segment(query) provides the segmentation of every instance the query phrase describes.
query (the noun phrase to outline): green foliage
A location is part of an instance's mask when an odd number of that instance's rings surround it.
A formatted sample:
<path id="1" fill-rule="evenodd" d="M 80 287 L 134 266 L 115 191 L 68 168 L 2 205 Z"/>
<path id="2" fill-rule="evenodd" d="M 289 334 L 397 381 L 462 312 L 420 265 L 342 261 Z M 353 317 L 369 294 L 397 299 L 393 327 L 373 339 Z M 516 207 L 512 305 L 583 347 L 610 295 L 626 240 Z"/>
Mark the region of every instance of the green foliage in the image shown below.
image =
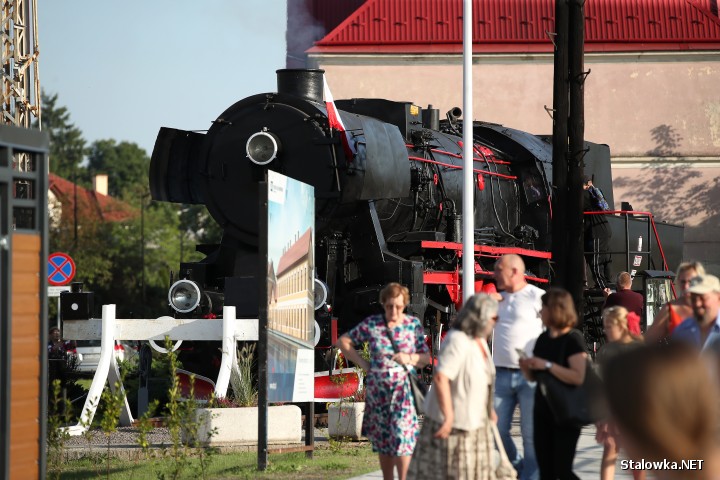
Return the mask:
<path id="1" fill-rule="evenodd" d="M 125 393 L 122 384 L 122 377 L 119 381 L 115 382 L 114 389 L 105 388 L 101 396 L 101 401 L 104 406 L 101 421 L 101 430 L 105 433 L 107 440 L 106 465 L 106 478 L 110 477 L 110 456 L 111 440 L 110 435 L 117 430 L 121 413 L 125 403 Z"/>
<path id="2" fill-rule="evenodd" d="M 358 366 L 354 366 L 358 376 L 361 381 L 362 387 L 352 395 L 339 402 L 340 405 L 344 402 L 365 402 L 365 382 L 363 381 L 365 376 L 365 371 Z M 358 352 L 361 358 L 369 362 L 370 360 L 370 350 L 368 342 L 364 342 Z M 341 375 L 331 375 L 330 380 L 334 384 L 341 385 L 347 382 L 347 378 Z M 339 370 L 345 369 L 348 363 L 343 355 L 339 355 L 337 361 L 336 368 Z"/>
<path id="3" fill-rule="evenodd" d="M 356 370 L 360 379 L 362 380 L 362 386 L 353 396 L 353 402 L 364 402 L 366 398 L 366 387 L 364 379 L 366 372 L 361 368 L 356 366 Z M 363 342 L 362 349 L 358 352 L 363 359 L 369 363 L 370 361 L 370 348 L 368 342 Z"/>
<path id="4" fill-rule="evenodd" d="M 65 445 L 70 436 L 68 432 L 64 427 L 70 423 L 72 411 L 72 405 L 70 401 L 62 396 L 61 389 L 61 381 L 56 379 L 51 383 L 51 394 L 50 403 L 48 411 L 47 434 L 47 465 L 49 477 L 55 479 L 59 479 L 62 473 L 65 459 Z"/>
<path id="5" fill-rule="evenodd" d="M 344 449 L 348 439 L 342 437 L 338 439 L 330 437 L 329 436 L 328 441 L 330 449 L 335 453 L 340 453 Z"/>
<path id="6" fill-rule="evenodd" d="M 148 191 L 150 160 L 146 152 L 136 144 L 123 141 L 118 144 L 114 139 L 94 141 L 88 151 L 88 163 L 87 168 L 88 172 L 107 174 L 110 180 L 108 187 L 108 195 L 128 202 L 137 204 L 144 193 Z"/>
<path id="7" fill-rule="evenodd" d="M 70 122 L 70 114 L 66 107 L 57 106 L 58 95 L 48 95 L 42 91 L 41 96 L 43 119 L 43 129 L 49 133 L 50 139 L 50 150 L 49 154 L 50 164 L 50 172 L 67 179 L 71 180 L 75 178 L 82 184 L 88 184 L 89 179 L 85 173 L 85 168 L 79 168 L 85 154 L 85 141 L 81 131 Z"/>
<path id="8" fill-rule="evenodd" d="M 92 428 L 92 419 L 82 417 L 82 412 L 79 421 L 79 425 L 83 426 L 83 436 L 87 442 L 88 446 L 88 455 L 93 456 Z M 97 397 L 89 398 L 89 407 L 91 410 L 97 408 L 99 399 Z M 97 469 L 97 463 L 92 464 L 96 469 L 97 476 L 101 475 Z"/>
<path id="9" fill-rule="evenodd" d="M 227 480 L 234 479 L 311 480 L 320 478 L 324 480 L 337 480 L 349 478 L 378 470 L 377 455 L 373 453 L 369 444 L 365 443 L 342 444 L 336 451 L 326 448 L 316 448 L 312 459 L 306 458 L 305 453 L 270 454 L 268 469 L 263 472 L 257 471 L 257 453 L 253 451 L 226 453 L 214 456 L 212 464 L 208 469 L 206 478 Z M 148 461 L 136 462 L 113 459 L 112 464 L 113 473 L 112 478 L 120 480 L 146 480 L 164 478 L 169 478 L 172 470 L 170 458 L 153 458 Z M 94 469 L 95 457 L 69 461 L 62 478 L 72 480 L 97 478 Z M 190 471 L 199 469 L 199 459 L 193 456 L 189 461 Z M 187 474 L 184 478 L 195 478 Z"/>
<path id="10" fill-rule="evenodd" d="M 204 205 L 183 205 L 181 209 L 180 218 L 180 225 L 181 231 L 185 233 L 186 239 L 191 242 L 205 244 L 219 244 L 222 238 L 222 230 L 218 224 L 212 218 Z"/>
<path id="11" fill-rule="evenodd" d="M 137 427 L 139 432 L 138 441 L 137 439 L 138 445 L 142 450 L 145 458 L 149 458 L 149 449 L 150 445 L 147 437 L 154 428 L 154 424 L 151 420 L 158 408 L 159 403 L 157 399 L 154 399 L 148 406 L 147 411 L 137 420 Z"/>
<path id="12" fill-rule="evenodd" d="M 183 471 L 191 467 L 191 457 L 196 456 L 199 461 L 197 472 L 201 474 L 203 479 L 207 478 L 207 472 L 210 464 L 211 456 L 215 453 L 215 449 L 207 448 L 202 445 L 205 440 L 209 441 L 216 432 L 211 430 L 205 439 L 199 439 L 200 426 L 205 419 L 195 413 L 199 404 L 194 398 L 194 376 L 191 376 L 189 396 L 185 399 L 181 398 L 179 378 L 176 373 L 179 366 L 176 353 L 172 351 L 172 341 L 166 336 L 165 341 L 165 347 L 168 352 L 167 356 L 169 361 L 172 382 L 168 392 L 167 415 L 167 425 L 171 440 L 170 450 L 163 453 L 172 459 L 172 466 L 168 477 L 174 480 L 180 478 Z M 182 442 L 185 435 L 186 442 Z"/>
<path id="13" fill-rule="evenodd" d="M 233 382 L 234 399 L 236 404 L 241 407 L 253 407 L 258 405 L 258 391 L 256 382 L 253 377 L 253 373 L 255 370 L 255 353 L 256 343 L 250 342 L 244 345 L 238 352 L 238 366 L 240 374 L 240 378 Z"/>
<path id="14" fill-rule="evenodd" d="M 170 385 L 170 365 L 167 355 L 152 350 L 152 361 L 149 375 L 150 379 L 148 395 L 157 405 L 153 414 L 164 415 L 165 404 L 167 403 L 167 392 Z M 140 386 L 139 379 L 139 355 L 134 355 L 128 360 L 121 361 L 119 365 L 121 372 L 125 379 L 123 383 L 131 411 L 137 416 L 137 405 L 138 391 Z"/>
<path id="15" fill-rule="evenodd" d="M 117 253 L 107 247 L 113 245 L 113 224 L 100 221 L 96 218 L 78 214 L 77 226 L 73 219 L 73 212 L 69 212 L 57 226 L 50 226 L 50 251 L 70 252 L 78 269 L 82 268 L 81 278 L 88 284 L 102 288 L 111 283 L 112 277 L 111 267 Z"/>
<path id="16" fill-rule="evenodd" d="M 169 454 L 173 461 L 173 468 L 169 477 L 176 480 L 187 465 L 187 456 L 185 450 L 185 446 L 182 441 L 182 432 L 184 424 L 187 420 L 184 408 L 180 399 L 181 394 L 179 378 L 176 371 L 179 367 L 176 354 L 172 350 L 172 343 L 167 336 L 165 342 L 165 347 L 168 351 L 168 358 L 170 362 L 171 385 L 168 393 L 167 414 L 167 425 L 171 440 L 170 452 Z"/>
<path id="17" fill-rule="evenodd" d="M 72 124 L 69 109 L 58 105 L 58 95 L 43 94 L 43 128 L 50 132 L 50 172 L 91 190 L 93 177 L 98 174 L 108 174 L 110 196 L 122 201 L 131 217 L 121 222 L 114 222 L 89 213 L 86 208 L 78 208 L 76 220 L 71 198 L 57 224 L 52 224 L 50 230 L 50 251 L 68 252 L 75 261 L 77 269 L 75 281 L 84 282 L 84 290 L 95 292 L 95 305 L 116 303 L 118 318 L 153 318 L 167 314 L 167 291 L 170 285 L 170 272 L 179 270 L 180 263 L 201 260 L 203 255 L 195 251 L 195 244 L 215 244 L 220 242 L 222 231 L 202 205 L 181 205 L 151 200 L 149 192 L 149 155 L 135 143 L 106 139 L 95 141 L 88 148 L 81 131 Z M 51 302 L 51 315 L 55 315 L 55 304 Z"/>

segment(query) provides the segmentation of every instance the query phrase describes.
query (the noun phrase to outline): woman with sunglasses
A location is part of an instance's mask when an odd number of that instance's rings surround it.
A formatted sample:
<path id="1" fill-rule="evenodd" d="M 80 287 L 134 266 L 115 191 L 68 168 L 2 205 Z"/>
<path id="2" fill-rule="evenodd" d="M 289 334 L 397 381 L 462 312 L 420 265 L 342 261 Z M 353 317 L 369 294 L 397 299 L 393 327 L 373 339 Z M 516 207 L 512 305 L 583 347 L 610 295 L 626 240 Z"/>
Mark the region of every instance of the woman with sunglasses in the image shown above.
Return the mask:
<path id="1" fill-rule="evenodd" d="M 411 298 L 408 288 L 394 281 L 385 286 L 380 292 L 379 301 L 385 314 L 371 315 L 338 339 L 337 346 L 345 357 L 366 371 L 366 404 L 361 433 L 370 440 L 374 452 L 378 453 L 384 480 L 392 480 L 396 469 L 398 480 L 405 480 L 418 433 L 418 415 L 414 405 L 409 376 L 415 374 L 413 368 L 420 369 L 430 362 L 429 350 L 426 344 L 423 326 L 419 319 L 404 312 Z M 367 361 L 361 357 L 355 347 L 368 343 L 371 358 Z"/>
<path id="2" fill-rule="evenodd" d="M 651 342 L 656 342 L 670 336 L 676 326 L 686 319 L 694 314 L 690 302 L 690 295 L 688 290 L 691 279 L 696 276 L 705 274 L 704 268 L 700 262 L 684 262 L 678 266 L 675 282 L 678 288 L 676 299 L 667 303 L 660 311 L 645 334 L 646 341 Z"/>

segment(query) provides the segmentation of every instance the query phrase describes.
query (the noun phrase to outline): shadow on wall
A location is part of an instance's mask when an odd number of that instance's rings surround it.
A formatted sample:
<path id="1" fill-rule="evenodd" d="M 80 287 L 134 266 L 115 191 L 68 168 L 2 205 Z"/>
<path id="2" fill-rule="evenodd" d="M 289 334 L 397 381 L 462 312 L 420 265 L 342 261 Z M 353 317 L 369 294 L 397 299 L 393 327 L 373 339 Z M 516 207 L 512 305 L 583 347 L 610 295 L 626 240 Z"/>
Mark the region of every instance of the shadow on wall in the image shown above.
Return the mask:
<path id="1" fill-rule="evenodd" d="M 663 124 L 651 129 L 650 133 L 657 147 L 646 153 L 653 158 L 653 164 L 637 169 L 619 169 L 615 171 L 614 187 L 616 200 L 629 201 L 636 210 L 647 210 L 653 213 L 656 220 L 685 225 L 686 258 L 709 261 L 713 263 L 720 263 L 720 253 L 715 253 L 716 259 L 701 258 L 711 252 L 719 252 L 720 228 L 720 169 L 716 167 L 702 168 L 681 163 L 670 165 L 664 163 L 664 157 L 682 156 L 681 147 L 683 139 L 672 126 Z M 699 249 L 688 249 L 688 244 L 698 244 Z"/>
<path id="2" fill-rule="evenodd" d="M 675 131 L 671 125 L 662 124 L 650 130 L 651 136 L 656 145 L 655 148 L 647 152 L 648 156 L 664 157 L 665 156 L 673 156 L 677 155 L 680 146 L 683 139 L 681 135 Z"/>

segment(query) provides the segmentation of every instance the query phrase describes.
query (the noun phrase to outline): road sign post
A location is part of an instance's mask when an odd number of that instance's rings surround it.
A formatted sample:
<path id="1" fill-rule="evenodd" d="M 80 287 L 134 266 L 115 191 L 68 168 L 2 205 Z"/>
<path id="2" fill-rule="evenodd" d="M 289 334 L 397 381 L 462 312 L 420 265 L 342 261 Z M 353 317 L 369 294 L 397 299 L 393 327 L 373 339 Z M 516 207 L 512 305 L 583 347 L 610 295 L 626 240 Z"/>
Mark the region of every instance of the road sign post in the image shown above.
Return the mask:
<path id="1" fill-rule="evenodd" d="M 71 286 L 48 286 L 48 297 L 52 298 L 57 296 L 57 314 L 56 319 L 57 317 L 56 324 L 57 328 L 61 329 L 61 323 L 60 319 L 61 315 L 60 300 L 60 296 L 62 292 L 67 292 L 71 291 Z"/>

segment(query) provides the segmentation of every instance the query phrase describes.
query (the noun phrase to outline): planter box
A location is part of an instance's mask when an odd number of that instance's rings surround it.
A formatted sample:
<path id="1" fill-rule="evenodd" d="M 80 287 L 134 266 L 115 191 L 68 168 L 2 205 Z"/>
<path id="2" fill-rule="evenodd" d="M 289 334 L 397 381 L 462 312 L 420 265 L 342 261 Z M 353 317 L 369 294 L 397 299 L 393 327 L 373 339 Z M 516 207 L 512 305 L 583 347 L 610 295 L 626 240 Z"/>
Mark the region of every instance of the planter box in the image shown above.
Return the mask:
<path id="1" fill-rule="evenodd" d="M 196 415 L 199 424 L 198 433 L 198 438 L 202 444 L 212 446 L 245 445 L 257 444 L 258 430 L 258 407 L 246 407 L 244 408 L 197 408 Z M 268 443 L 280 444 L 301 443 L 302 430 L 301 409 L 295 405 L 273 406 L 268 408 Z M 208 432 L 211 432 L 216 429 L 213 435 L 208 440 Z M 187 435 L 183 434 L 183 440 L 188 441 Z"/>
<path id="2" fill-rule="evenodd" d="M 332 438 L 339 438 L 348 437 L 357 440 L 362 437 L 361 431 L 365 407 L 365 402 L 341 403 L 339 404 L 331 404 L 328 408 L 328 435 Z"/>

